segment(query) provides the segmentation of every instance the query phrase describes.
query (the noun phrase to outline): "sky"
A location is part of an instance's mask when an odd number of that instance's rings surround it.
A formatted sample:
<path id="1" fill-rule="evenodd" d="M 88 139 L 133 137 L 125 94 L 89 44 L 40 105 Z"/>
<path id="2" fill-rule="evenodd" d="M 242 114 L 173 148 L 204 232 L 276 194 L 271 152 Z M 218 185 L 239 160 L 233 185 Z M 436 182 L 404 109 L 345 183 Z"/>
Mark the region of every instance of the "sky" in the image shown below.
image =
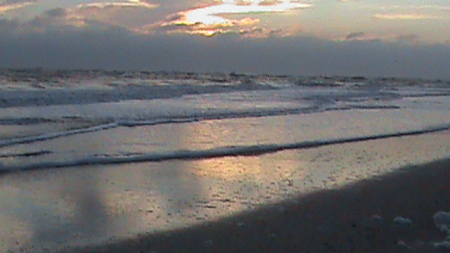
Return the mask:
<path id="1" fill-rule="evenodd" d="M 305 75 L 358 75 L 384 77 L 409 77 L 450 79 L 450 0 L 126 0 L 0 0 L 0 68 L 7 68 L 106 69 L 166 71 L 227 72 Z"/>

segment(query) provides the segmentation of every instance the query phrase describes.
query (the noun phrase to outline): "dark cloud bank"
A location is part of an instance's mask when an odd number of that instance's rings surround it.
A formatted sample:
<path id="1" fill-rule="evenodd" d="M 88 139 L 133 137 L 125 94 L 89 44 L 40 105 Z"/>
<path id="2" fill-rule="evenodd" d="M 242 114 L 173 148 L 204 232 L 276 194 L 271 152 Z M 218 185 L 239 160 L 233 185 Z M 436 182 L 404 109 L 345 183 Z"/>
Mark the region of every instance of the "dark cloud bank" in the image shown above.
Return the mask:
<path id="1" fill-rule="evenodd" d="M 227 35 L 208 38 L 184 35 L 139 35 L 120 29 L 112 28 L 92 29 L 77 29 L 73 28 L 36 30 L 32 32 L 12 21 L 0 20 L 0 68 L 29 68 L 36 67 L 51 68 L 147 70 L 215 72 L 228 72 L 261 73 L 307 75 L 316 74 L 412 77 L 450 79 L 450 45 L 416 45 L 401 43 L 386 43 L 379 41 L 355 41 L 335 42 L 303 37 L 256 39 L 245 39 L 235 35 Z"/>

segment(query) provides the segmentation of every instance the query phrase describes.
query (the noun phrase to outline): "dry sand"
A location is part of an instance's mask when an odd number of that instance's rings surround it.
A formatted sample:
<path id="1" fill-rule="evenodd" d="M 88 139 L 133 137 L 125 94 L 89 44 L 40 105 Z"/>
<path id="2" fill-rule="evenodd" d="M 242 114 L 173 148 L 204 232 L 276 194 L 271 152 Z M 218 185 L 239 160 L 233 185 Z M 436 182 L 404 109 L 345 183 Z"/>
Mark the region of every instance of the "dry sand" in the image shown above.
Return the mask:
<path id="1" fill-rule="evenodd" d="M 385 176 L 353 183 L 340 189 L 319 191 L 245 213 L 213 222 L 174 231 L 157 234 L 142 235 L 132 240 L 121 241 L 99 246 L 66 250 L 70 252 L 347 252 L 450 252 L 446 249 L 433 247 L 432 243 L 444 241 L 446 236 L 436 228 L 433 222 L 433 214 L 439 211 L 450 211 L 450 158 L 419 166 L 406 167 Z M 412 220 L 412 225 L 395 224 L 394 220 L 398 215 Z"/>

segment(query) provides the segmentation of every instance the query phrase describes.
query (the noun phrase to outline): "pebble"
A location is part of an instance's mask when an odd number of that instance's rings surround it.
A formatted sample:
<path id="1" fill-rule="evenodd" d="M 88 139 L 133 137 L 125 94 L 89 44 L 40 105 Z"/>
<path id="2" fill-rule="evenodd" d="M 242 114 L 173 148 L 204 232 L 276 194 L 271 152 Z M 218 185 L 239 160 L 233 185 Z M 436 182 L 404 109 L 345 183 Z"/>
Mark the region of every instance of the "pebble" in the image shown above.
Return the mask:
<path id="1" fill-rule="evenodd" d="M 442 232 L 450 233 L 450 213 L 448 212 L 441 211 L 434 214 L 433 218 L 435 226 Z"/>
<path id="2" fill-rule="evenodd" d="M 399 216 L 394 219 L 394 223 L 399 224 L 397 225 L 407 226 L 411 226 L 413 223 L 411 219 Z"/>
<path id="3" fill-rule="evenodd" d="M 412 247 L 407 245 L 405 241 L 400 240 L 400 241 L 397 242 L 397 246 L 399 246 L 407 249 L 411 251 L 417 251 Z"/>
<path id="4" fill-rule="evenodd" d="M 450 241 L 443 241 L 441 242 L 433 243 L 433 246 L 436 248 L 443 249 L 447 251 L 445 252 L 450 252 Z"/>
<path id="5" fill-rule="evenodd" d="M 407 244 L 403 241 L 398 241 L 397 244 L 398 246 L 407 247 Z"/>
<path id="6" fill-rule="evenodd" d="M 382 221 L 382 217 L 379 215 L 373 215 L 372 218 L 372 220 L 377 221 Z"/>
<path id="7" fill-rule="evenodd" d="M 214 244 L 212 240 L 206 240 L 205 239 L 204 244 L 208 246 L 213 246 Z"/>

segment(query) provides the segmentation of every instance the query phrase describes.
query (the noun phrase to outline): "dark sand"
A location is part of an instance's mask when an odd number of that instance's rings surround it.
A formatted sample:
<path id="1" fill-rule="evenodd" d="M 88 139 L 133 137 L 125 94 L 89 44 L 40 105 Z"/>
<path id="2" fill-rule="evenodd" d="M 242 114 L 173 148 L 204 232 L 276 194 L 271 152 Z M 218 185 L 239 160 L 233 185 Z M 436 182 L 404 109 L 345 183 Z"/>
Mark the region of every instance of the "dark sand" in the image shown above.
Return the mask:
<path id="1" fill-rule="evenodd" d="M 294 199 L 217 221 L 166 233 L 143 235 L 133 240 L 119 241 L 104 245 L 79 249 L 69 249 L 68 252 L 347 252 L 449 252 L 442 249 L 434 248 L 431 243 L 445 240 L 446 235 L 438 230 L 433 223 L 433 214 L 439 211 L 450 211 L 450 159 L 429 164 L 404 168 L 394 173 L 373 179 L 361 181 L 337 190 L 326 190 L 300 196 Z M 414 222 L 411 226 L 399 225 L 392 222 L 397 215 L 409 218 Z M 378 215 L 382 219 L 374 219 L 373 215 Z"/>

